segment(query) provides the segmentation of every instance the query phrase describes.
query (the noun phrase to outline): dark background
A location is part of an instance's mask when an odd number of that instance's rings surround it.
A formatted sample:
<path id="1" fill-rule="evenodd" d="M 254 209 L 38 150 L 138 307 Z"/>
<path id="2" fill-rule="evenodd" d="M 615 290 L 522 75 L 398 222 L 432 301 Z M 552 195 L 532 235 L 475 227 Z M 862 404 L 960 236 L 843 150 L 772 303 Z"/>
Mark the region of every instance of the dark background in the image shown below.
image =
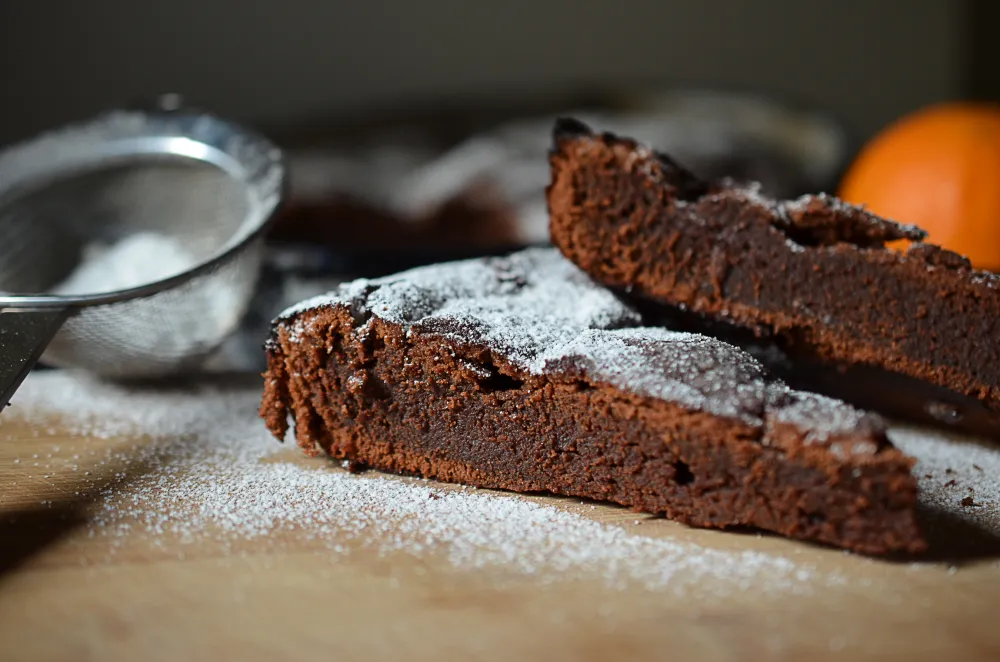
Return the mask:
<path id="1" fill-rule="evenodd" d="M 494 3 L 442 0 L 289 0 L 268 2 L 225 0 L 114 0 L 5 2 L 0 3 L 1 143 L 133 98 L 174 89 L 213 109 L 272 129 L 309 127 L 382 112 L 430 109 L 457 103 L 513 104 L 548 95 L 618 83 L 679 84 L 748 89 L 813 105 L 836 114 L 863 139 L 899 115 L 929 102 L 958 97 L 997 97 L 999 52 L 993 32 L 1000 23 L 998 3 L 948 0 L 756 0 L 506 0 Z"/>

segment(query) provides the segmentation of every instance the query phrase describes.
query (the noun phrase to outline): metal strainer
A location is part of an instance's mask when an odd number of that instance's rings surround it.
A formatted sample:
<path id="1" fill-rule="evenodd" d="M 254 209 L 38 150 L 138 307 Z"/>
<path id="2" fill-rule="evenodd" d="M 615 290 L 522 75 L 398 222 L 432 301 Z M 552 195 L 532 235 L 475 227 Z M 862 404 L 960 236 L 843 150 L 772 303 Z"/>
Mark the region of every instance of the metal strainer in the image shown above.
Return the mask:
<path id="1" fill-rule="evenodd" d="M 108 378 L 151 378 L 195 370 L 239 324 L 253 296 L 263 256 L 263 232 L 282 201 L 286 188 L 286 171 L 281 150 L 261 136 L 211 114 L 184 109 L 169 95 L 147 109 L 114 111 L 0 151 L 0 410 L 4 408 L 30 368 L 40 359 L 52 366 L 81 369 Z M 142 232 L 166 237 L 192 258 L 183 272 L 123 289 L 65 296 L 49 293 L 72 274 L 95 242 L 112 243 Z"/>

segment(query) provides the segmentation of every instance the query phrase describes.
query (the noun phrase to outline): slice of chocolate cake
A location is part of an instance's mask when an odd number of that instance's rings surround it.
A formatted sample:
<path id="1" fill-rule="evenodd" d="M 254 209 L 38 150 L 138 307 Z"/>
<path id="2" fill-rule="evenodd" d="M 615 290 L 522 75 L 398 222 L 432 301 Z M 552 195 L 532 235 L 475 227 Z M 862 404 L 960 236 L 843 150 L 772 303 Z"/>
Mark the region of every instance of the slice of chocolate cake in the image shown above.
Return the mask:
<path id="1" fill-rule="evenodd" d="M 701 180 L 669 158 L 638 143 L 606 133 L 598 134 L 573 119 L 557 123 L 550 159 L 552 178 L 548 191 L 551 239 L 561 252 L 600 283 L 775 338 L 789 351 L 843 366 L 869 366 L 931 384 L 975 400 L 993 412 L 1000 412 L 1000 276 L 973 270 L 966 258 L 921 241 L 926 235 L 917 228 L 897 224 L 822 194 L 783 202 L 761 196 L 755 187 Z M 904 253 L 886 246 L 897 239 L 913 242 Z"/>
<path id="2" fill-rule="evenodd" d="M 531 249 L 508 256 L 425 266 L 384 279 L 354 281 L 323 298 L 306 301 L 277 318 L 267 348 L 268 367 L 261 413 L 274 435 L 283 440 L 291 417 L 298 442 L 309 454 L 325 453 L 355 465 L 479 486 L 526 492 L 542 491 L 613 502 L 701 527 L 749 526 L 871 554 L 922 550 L 925 546 L 915 520 L 916 483 L 910 472 L 912 461 L 888 442 L 881 419 L 829 398 L 794 391 L 770 377 L 752 357 L 733 346 L 705 336 L 642 326 L 640 315 L 552 249 Z"/>

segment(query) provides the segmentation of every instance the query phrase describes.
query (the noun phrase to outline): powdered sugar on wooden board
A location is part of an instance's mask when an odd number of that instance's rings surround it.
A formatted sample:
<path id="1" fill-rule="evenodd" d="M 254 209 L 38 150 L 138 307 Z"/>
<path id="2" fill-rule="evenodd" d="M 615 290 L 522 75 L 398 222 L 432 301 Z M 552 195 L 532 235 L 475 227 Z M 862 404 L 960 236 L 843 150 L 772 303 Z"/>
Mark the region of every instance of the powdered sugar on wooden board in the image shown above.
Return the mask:
<path id="1" fill-rule="evenodd" d="M 1000 447 L 977 444 L 969 440 L 956 438 L 945 440 L 941 435 L 926 432 L 915 428 L 902 427 L 891 430 L 890 436 L 895 445 L 904 452 L 918 459 L 918 464 L 913 471 L 918 477 L 920 488 L 920 501 L 926 507 L 972 526 L 994 537 L 1000 538 Z"/>
<path id="2" fill-rule="evenodd" d="M 86 524 L 92 537 L 108 538 L 111 546 L 139 529 L 149 535 L 194 542 L 210 539 L 225 544 L 270 537 L 277 531 L 294 530 L 339 555 L 357 543 L 379 554 L 441 555 L 460 571 L 490 567 L 527 575 L 540 582 L 596 576 L 612 586 L 638 582 L 649 589 L 665 589 L 685 594 L 710 584 L 714 596 L 753 590 L 765 593 L 800 593 L 846 581 L 841 575 L 790 558 L 762 552 L 717 549 L 669 538 L 649 538 L 548 505 L 513 495 L 466 489 L 369 473 L 357 477 L 318 459 L 313 467 L 273 460 L 280 448 L 255 415 L 260 392 L 257 386 L 133 391 L 62 372 L 32 373 L 0 422 L 0 437 L 7 417 L 29 417 L 38 423 L 58 420 L 59 433 L 94 438 L 132 437 L 137 443 L 120 447 L 104 460 L 136 469 L 133 479 L 101 490 Z M 1000 537 L 1000 450 L 947 439 L 938 434 L 903 428 L 891 431 L 894 442 L 917 458 L 922 504 Z M 27 474 L 51 471 L 43 460 L 26 457 L 14 460 Z"/>
<path id="3" fill-rule="evenodd" d="M 91 536 L 119 540 L 141 529 L 149 535 L 192 541 L 209 539 L 225 543 L 269 537 L 277 531 L 293 530 L 339 554 L 358 543 L 379 554 L 401 553 L 442 556 L 460 571 L 491 567 L 529 576 L 542 583 L 590 576 L 616 586 L 637 582 L 648 588 L 681 592 L 699 590 L 707 582 L 716 594 L 733 594 L 752 589 L 762 593 L 809 592 L 813 587 L 843 583 L 841 575 L 774 554 L 716 549 L 670 538 L 648 538 L 556 507 L 514 495 L 466 489 L 372 473 L 354 476 L 321 459 L 312 467 L 277 461 L 271 456 L 280 449 L 256 415 L 260 394 L 258 386 L 180 390 L 127 390 L 66 373 L 32 373 L 0 422 L 0 436 L 8 416 L 29 417 L 38 422 L 58 419 L 59 432 L 94 438 L 134 437 L 137 443 L 121 447 L 105 460 L 134 468 L 129 480 L 101 490 L 86 523 Z M 50 471 L 30 458 L 17 458 L 25 473 Z"/>

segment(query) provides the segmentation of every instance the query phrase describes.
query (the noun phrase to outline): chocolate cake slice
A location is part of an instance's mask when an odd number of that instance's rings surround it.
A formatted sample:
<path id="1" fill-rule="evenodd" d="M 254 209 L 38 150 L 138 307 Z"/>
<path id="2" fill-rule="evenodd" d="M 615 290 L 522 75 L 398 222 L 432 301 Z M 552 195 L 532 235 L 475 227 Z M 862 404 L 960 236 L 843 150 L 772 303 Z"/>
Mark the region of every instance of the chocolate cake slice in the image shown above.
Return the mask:
<path id="1" fill-rule="evenodd" d="M 926 233 L 914 227 L 900 225 L 825 195 L 806 196 L 794 201 L 777 201 L 760 194 L 757 187 L 701 180 L 668 157 L 628 139 L 594 131 L 568 118 L 557 123 L 550 160 L 552 179 L 547 191 L 552 241 L 563 254 L 604 285 L 628 290 L 635 295 L 753 331 L 756 335 L 776 338 L 786 350 L 841 367 L 866 366 L 924 382 L 971 399 L 991 412 L 1000 412 L 1000 276 L 973 270 L 966 258 L 922 241 Z M 913 242 L 904 252 L 886 245 L 899 239 Z"/>
<path id="2" fill-rule="evenodd" d="M 382 279 L 353 281 L 325 297 L 304 302 L 277 318 L 267 348 L 266 388 L 260 411 L 273 435 L 284 440 L 291 417 L 298 443 L 310 454 L 326 454 L 354 465 L 485 487 L 527 492 L 541 491 L 613 502 L 701 527 L 749 526 L 871 554 L 925 549 L 915 518 L 916 483 L 910 472 L 912 461 L 888 442 L 882 420 L 832 399 L 792 390 L 770 377 L 749 354 L 711 337 L 644 326 L 639 314 L 552 249 L 530 249 L 501 258 L 487 258 L 423 267 Z"/>

